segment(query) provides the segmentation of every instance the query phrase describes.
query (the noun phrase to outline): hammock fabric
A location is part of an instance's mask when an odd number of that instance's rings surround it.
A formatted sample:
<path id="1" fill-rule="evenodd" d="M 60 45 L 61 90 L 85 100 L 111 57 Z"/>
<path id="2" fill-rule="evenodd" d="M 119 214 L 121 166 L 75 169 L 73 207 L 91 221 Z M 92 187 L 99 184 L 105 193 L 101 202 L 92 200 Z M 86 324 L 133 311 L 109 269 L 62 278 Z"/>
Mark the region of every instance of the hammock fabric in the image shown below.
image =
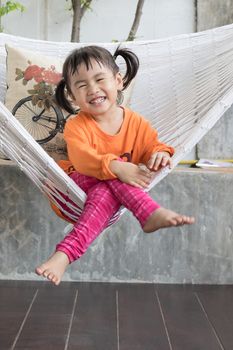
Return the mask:
<path id="1" fill-rule="evenodd" d="M 219 119 L 233 102 L 233 25 L 229 25 L 202 32 L 182 35 L 158 40 L 139 42 L 126 42 L 121 45 L 131 49 L 138 55 L 140 62 L 140 68 L 137 76 L 130 107 L 145 116 L 158 131 L 160 140 L 174 146 L 176 151 L 173 161 L 174 167 L 184 157 Z M 64 59 L 71 50 L 86 44 L 41 41 L 8 35 L 0 33 L 0 151 L 17 163 L 22 171 L 29 177 L 50 200 L 60 208 L 59 201 L 65 202 L 74 213 L 63 212 L 72 221 L 76 221 L 80 215 L 86 196 L 84 192 L 70 179 L 56 163 L 28 133 L 4 105 L 4 98 L 6 91 L 6 55 L 5 44 L 31 50 L 41 55 L 54 56 Z M 166 168 L 155 174 L 149 190 L 171 171 Z M 113 53 L 118 44 L 100 44 Z M 123 209 L 114 216 L 109 224 L 113 223 L 125 209 Z"/>

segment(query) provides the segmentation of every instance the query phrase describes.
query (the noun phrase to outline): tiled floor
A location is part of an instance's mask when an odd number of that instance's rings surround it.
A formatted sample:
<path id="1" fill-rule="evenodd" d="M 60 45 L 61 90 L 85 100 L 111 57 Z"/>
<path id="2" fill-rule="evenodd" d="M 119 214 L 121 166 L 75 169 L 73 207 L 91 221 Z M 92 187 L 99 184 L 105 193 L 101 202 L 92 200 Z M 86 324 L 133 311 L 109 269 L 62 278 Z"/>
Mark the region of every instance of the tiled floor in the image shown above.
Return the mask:
<path id="1" fill-rule="evenodd" d="M 150 350 L 214 350 L 233 349 L 233 286 L 191 286 L 140 284 L 73 283 L 63 282 L 60 286 L 56 287 L 47 282 L 5 281 L 0 281 L 0 350 L 16 349 L 51 350 Z"/>

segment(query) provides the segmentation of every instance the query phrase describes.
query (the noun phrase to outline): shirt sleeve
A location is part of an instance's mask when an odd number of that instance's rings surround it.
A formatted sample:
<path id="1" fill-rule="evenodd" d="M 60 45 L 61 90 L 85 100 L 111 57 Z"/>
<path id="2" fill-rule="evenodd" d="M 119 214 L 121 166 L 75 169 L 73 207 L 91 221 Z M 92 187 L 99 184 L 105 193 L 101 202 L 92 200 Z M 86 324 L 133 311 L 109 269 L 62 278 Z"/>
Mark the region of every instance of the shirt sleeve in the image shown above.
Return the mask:
<path id="1" fill-rule="evenodd" d="M 158 138 L 158 133 L 156 129 L 152 128 L 152 127 L 148 121 L 144 120 L 142 123 L 142 128 L 141 126 L 142 134 L 141 136 L 143 141 L 142 143 L 143 147 L 142 148 L 142 155 L 140 161 L 144 164 L 146 164 L 149 160 L 153 153 L 160 152 L 168 152 L 171 156 L 175 153 L 175 149 L 172 147 L 166 144 L 161 142 Z"/>
<path id="2" fill-rule="evenodd" d="M 84 131 L 81 127 L 75 127 L 72 122 L 67 122 L 65 127 L 64 136 L 67 146 L 69 160 L 70 160 L 76 171 L 80 173 L 85 175 L 94 177 L 101 180 L 113 179 L 117 177 L 112 173 L 109 168 L 109 163 L 113 160 L 118 159 L 118 155 L 110 154 L 99 155 L 95 149 L 91 145 L 90 141 Z"/>

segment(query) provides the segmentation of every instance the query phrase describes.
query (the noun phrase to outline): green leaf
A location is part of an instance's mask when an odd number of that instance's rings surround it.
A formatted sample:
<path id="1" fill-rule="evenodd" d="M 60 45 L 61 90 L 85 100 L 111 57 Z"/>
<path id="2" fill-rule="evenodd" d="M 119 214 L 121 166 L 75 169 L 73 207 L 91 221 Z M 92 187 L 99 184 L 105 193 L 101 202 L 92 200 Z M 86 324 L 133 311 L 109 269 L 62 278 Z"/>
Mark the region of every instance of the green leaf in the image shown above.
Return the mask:
<path id="1" fill-rule="evenodd" d="M 24 74 L 22 73 L 18 74 L 17 76 L 19 79 L 23 79 L 24 78 Z"/>
<path id="2" fill-rule="evenodd" d="M 36 95 L 37 93 L 37 91 L 35 90 L 27 90 L 28 94 L 31 95 Z"/>
<path id="3" fill-rule="evenodd" d="M 38 96 L 36 95 L 35 94 L 32 98 L 32 104 L 35 106 L 39 100 Z"/>
<path id="4" fill-rule="evenodd" d="M 39 92 L 39 88 L 41 88 L 37 85 L 39 84 L 37 84 L 33 86 L 33 88 L 36 92 L 37 94 Z"/>
<path id="5" fill-rule="evenodd" d="M 15 81 L 21 80 L 22 78 L 22 77 L 18 75 L 17 77 L 16 75 Z"/>
<path id="6" fill-rule="evenodd" d="M 46 97 L 47 96 L 42 93 L 38 93 L 38 97 L 42 100 L 44 100 Z"/>
<path id="7" fill-rule="evenodd" d="M 23 71 L 21 69 L 17 68 L 16 69 L 15 71 L 17 75 L 22 74 L 23 76 Z"/>
<path id="8" fill-rule="evenodd" d="M 89 10 L 92 10 L 90 4 L 91 4 L 91 0 L 81 0 L 81 7 L 84 7 Z"/>
<path id="9" fill-rule="evenodd" d="M 43 108 L 43 101 L 41 100 L 40 99 L 37 105 L 41 108 Z"/>
<path id="10" fill-rule="evenodd" d="M 38 92 L 38 94 L 43 96 L 44 94 L 45 96 L 45 90 L 43 89 L 39 89 Z"/>
<path id="11" fill-rule="evenodd" d="M 53 95 L 54 91 L 54 90 L 50 84 L 49 87 L 49 94 L 52 95 Z"/>
<path id="12" fill-rule="evenodd" d="M 19 2 L 11 1 L 6 1 L 6 3 L 2 5 L 1 4 L 0 11 L 0 17 L 1 17 L 9 13 L 10 12 L 17 10 L 21 11 L 22 13 L 25 9 L 25 7 L 21 4 Z"/>
<path id="13" fill-rule="evenodd" d="M 50 101 L 47 99 L 46 100 L 45 98 L 44 103 L 46 109 L 50 109 L 51 105 Z"/>

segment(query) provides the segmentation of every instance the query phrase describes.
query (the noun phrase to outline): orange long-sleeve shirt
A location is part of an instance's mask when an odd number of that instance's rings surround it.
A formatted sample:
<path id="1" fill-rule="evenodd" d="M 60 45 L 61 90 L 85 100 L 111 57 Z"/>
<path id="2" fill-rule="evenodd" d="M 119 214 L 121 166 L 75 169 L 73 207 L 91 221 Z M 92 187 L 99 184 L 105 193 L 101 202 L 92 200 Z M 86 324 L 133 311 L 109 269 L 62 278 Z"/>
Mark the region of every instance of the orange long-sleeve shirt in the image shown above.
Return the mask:
<path id="1" fill-rule="evenodd" d="M 70 166 L 73 166 L 79 172 L 86 175 L 95 177 L 101 180 L 113 179 L 117 177 L 109 170 L 109 165 L 111 161 L 120 157 L 125 160 L 130 161 L 135 164 L 144 163 L 145 165 L 154 152 L 162 151 L 166 151 L 173 155 L 174 149 L 158 140 L 158 134 L 156 130 L 151 127 L 150 123 L 141 116 L 125 107 L 124 112 L 124 119 L 120 131 L 115 135 L 110 135 L 101 130 L 93 118 L 87 113 L 81 112 L 74 118 L 67 121 L 64 132 L 64 136 L 67 146 L 69 162 L 59 162 L 60 165 L 67 173 Z"/>

